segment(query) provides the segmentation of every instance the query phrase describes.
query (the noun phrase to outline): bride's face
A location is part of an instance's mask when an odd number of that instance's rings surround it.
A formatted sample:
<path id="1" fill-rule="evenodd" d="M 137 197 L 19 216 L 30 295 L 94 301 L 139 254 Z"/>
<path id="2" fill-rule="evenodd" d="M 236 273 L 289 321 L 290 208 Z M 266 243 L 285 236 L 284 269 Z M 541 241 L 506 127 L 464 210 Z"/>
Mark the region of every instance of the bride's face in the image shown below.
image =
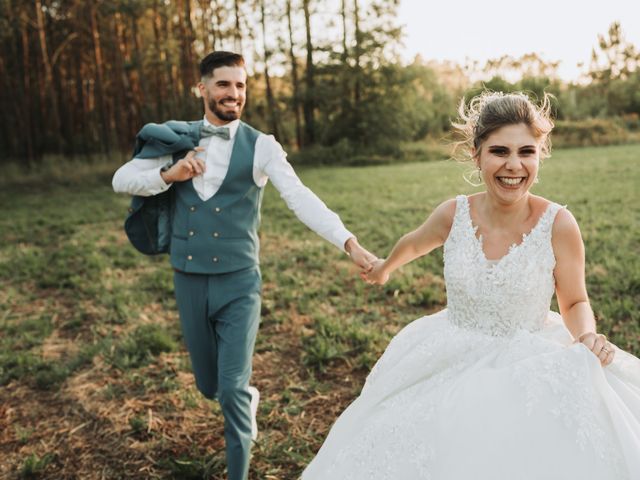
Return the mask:
<path id="1" fill-rule="evenodd" d="M 537 177 L 539 166 L 540 142 L 525 124 L 514 124 L 504 126 L 490 134 L 482 144 L 480 150 L 480 154 L 476 157 L 488 194 L 501 203 L 511 204 L 519 200 L 526 195 Z"/>

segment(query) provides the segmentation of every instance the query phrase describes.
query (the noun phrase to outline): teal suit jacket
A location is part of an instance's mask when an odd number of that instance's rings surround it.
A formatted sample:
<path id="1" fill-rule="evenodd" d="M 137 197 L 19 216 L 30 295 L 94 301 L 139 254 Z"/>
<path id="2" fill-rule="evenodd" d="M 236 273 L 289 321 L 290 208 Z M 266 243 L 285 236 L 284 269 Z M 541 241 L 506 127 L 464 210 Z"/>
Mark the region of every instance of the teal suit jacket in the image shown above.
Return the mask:
<path id="1" fill-rule="evenodd" d="M 129 209 L 129 213 L 125 221 L 125 231 L 132 245 L 140 252 L 149 255 L 168 253 L 171 236 L 172 202 L 173 191 L 170 189 L 157 195 L 148 197 L 133 196 Z M 155 158 L 166 155 L 172 155 L 174 162 L 185 155 L 187 151 L 194 149 L 199 143 L 203 120 L 190 122 L 178 121 L 168 121 L 162 124 L 150 123 L 144 126 L 137 135 L 133 154 L 133 158 Z"/>

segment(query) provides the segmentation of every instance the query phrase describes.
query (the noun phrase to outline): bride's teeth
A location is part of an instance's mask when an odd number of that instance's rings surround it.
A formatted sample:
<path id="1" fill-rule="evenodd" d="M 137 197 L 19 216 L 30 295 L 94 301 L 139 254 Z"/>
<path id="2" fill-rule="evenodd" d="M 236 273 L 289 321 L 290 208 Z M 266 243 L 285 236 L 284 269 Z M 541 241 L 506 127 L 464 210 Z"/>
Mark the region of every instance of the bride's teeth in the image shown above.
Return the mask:
<path id="1" fill-rule="evenodd" d="M 522 182 L 523 178 L 522 177 L 518 178 L 501 177 L 497 177 L 499 181 L 508 185 L 516 185 Z"/>

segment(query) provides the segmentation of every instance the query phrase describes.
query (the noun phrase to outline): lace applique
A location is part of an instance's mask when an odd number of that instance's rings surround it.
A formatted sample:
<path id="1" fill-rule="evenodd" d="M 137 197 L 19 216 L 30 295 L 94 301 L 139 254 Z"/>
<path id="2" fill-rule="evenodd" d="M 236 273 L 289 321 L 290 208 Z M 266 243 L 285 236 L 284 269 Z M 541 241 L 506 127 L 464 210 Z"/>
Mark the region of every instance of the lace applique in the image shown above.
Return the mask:
<path id="1" fill-rule="evenodd" d="M 553 273 L 555 261 L 551 244 L 551 232 L 555 215 L 563 207 L 552 202 L 529 234 L 525 234 L 521 243 L 510 247 L 509 252 L 494 265 L 490 265 L 484 254 L 481 241 L 476 238 L 477 228 L 473 227 L 469 211 L 469 204 L 466 196 L 458 196 L 455 215 L 450 234 L 444 246 L 445 275 L 450 321 L 461 327 L 477 329 L 495 336 L 509 336 L 519 330 L 536 331 L 542 329 L 555 288 Z"/>
<path id="2" fill-rule="evenodd" d="M 565 349 L 559 354 L 550 353 L 546 354 L 541 353 L 539 345 L 532 349 L 522 342 L 515 342 L 509 347 L 519 350 L 521 355 L 528 353 L 533 354 L 530 359 L 518 363 L 514 370 L 513 379 L 520 385 L 525 396 L 527 414 L 531 415 L 536 408 L 542 408 L 549 412 L 570 431 L 575 432 L 577 444 L 583 451 L 589 447 L 591 452 L 599 457 L 600 461 L 611 469 L 615 474 L 614 478 L 621 480 L 628 478 L 620 451 L 620 446 L 610 440 L 616 437 L 612 430 L 610 419 L 603 414 L 608 410 L 600 395 L 596 390 L 593 382 L 584 381 L 592 375 L 581 351 L 575 351 L 573 355 L 568 355 Z M 549 399 L 554 399 L 551 405 Z"/>

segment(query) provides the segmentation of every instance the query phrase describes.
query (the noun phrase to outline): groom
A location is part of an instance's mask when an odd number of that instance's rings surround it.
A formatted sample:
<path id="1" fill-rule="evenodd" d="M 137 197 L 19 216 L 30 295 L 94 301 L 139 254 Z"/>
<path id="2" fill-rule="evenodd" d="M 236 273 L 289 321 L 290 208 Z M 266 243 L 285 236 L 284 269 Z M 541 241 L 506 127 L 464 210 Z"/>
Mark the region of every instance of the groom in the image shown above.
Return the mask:
<path id="1" fill-rule="evenodd" d="M 338 217 L 316 195 L 303 185 L 286 159 L 286 154 L 274 137 L 260 132 L 240 120 L 246 97 L 246 73 L 242 55 L 218 50 L 205 57 L 200 64 L 201 79 L 198 88 L 203 99 L 204 120 L 192 122 L 170 122 L 146 125 L 137 136 L 134 158 L 119 169 L 113 177 L 113 190 L 134 195 L 125 228 L 133 244 L 144 253 L 170 252 L 170 259 L 174 272 L 174 286 L 183 334 L 189 351 L 197 387 L 205 397 L 219 400 L 224 418 L 228 480 L 245 480 L 248 474 L 251 441 L 257 434 L 255 421 L 258 393 L 254 387 L 249 387 L 252 355 L 259 322 L 261 281 L 259 265 L 259 238 L 260 206 L 265 185 L 270 178 L 288 206 L 304 224 L 340 249 L 346 251 L 357 265 L 366 270 L 375 257 L 360 246 Z"/>

